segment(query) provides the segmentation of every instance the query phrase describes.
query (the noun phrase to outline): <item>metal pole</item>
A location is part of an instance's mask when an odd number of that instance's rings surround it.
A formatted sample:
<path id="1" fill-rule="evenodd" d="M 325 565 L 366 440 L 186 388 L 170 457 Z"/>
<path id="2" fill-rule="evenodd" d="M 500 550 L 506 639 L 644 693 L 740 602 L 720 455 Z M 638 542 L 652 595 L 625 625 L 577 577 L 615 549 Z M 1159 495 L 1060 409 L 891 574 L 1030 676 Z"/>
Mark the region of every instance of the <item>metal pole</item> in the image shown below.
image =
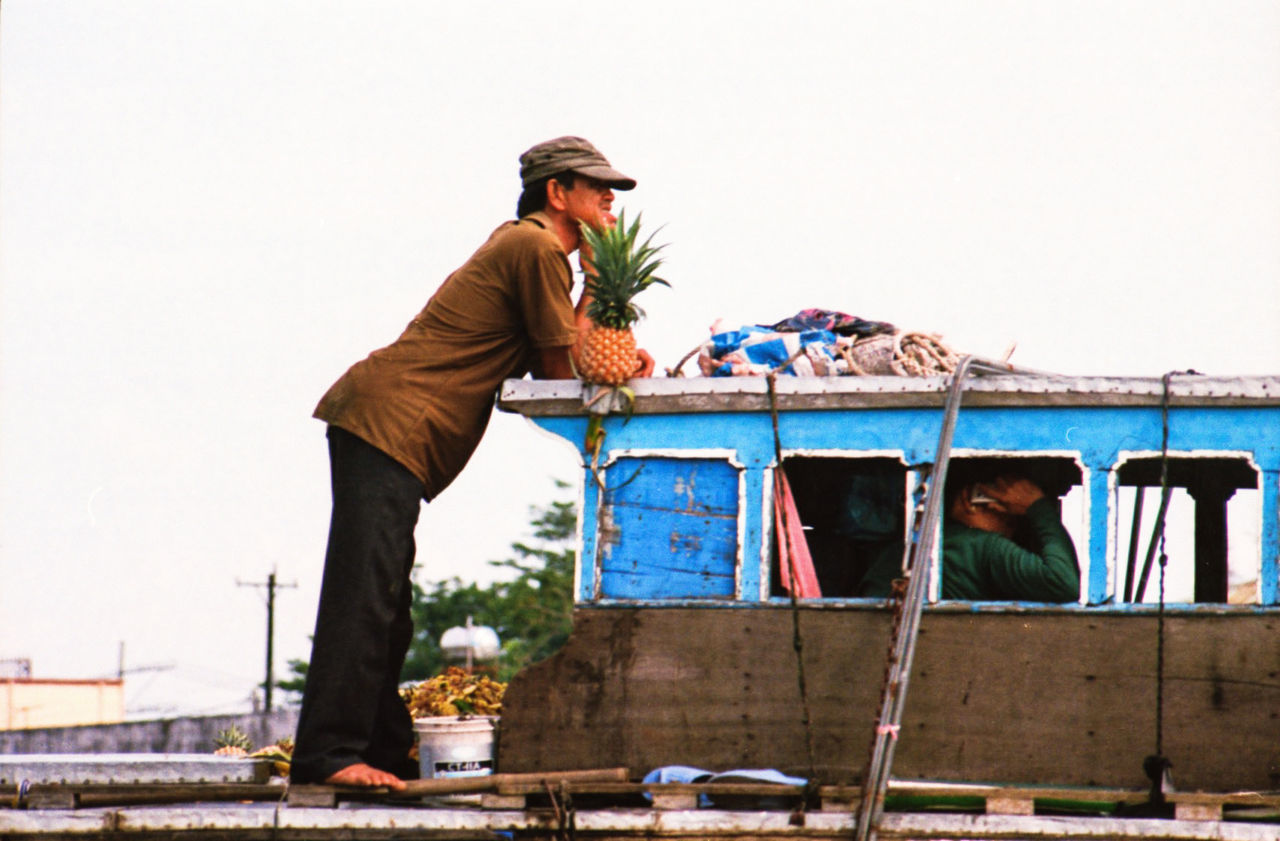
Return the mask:
<path id="1" fill-rule="evenodd" d="M 1124 589 L 1124 602 L 1133 602 L 1134 578 L 1136 571 L 1136 560 L 1141 534 L 1141 523 L 1145 491 L 1145 486 L 1139 485 L 1135 488 L 1133 515 Z"/>
<path id="2" fill-rule="evenodd" d="M 1170 488 L 1166 485 L 1161 488 L 1160 501 L 1143 565 L 1133 597 L 1134 602 L 1144 601 L 1146 588 L 1159 541 L 1164 529 L 1165 520 L 1170 501 Z"/>
<path id="3" fill-rule="evenodd" d="M 268 714 L 272 711 L 274 678 L 273 671 L 274 608 L 274 604 L 276 584 L 276 575 L 274 570 L 268 575 L 267 584 L 266 675 L 265 688 L 265 710 Z"/>
<path id="4" fill-rule="evenodd" d="M 473 666 L 474 644 L 473 617 L 469 614 L 465 622 L 467 637 L 465 660 L 466 670 L 468 674 L 472 674 Z"/>
<path id="5" fill-rule="evenodd" d="M 949 464 L 951 446 L 965 380 L 975 360 L 968 355 L 960 361 L 950 383 L 934 463 L 929 476 L 923 516 L 911 538 L 908 586 L 894 643 L 891 665 L 886 679 L 873 749 L 858 815 L 855 838 L 861 841 L 872 841 L 883 809 L 884 799 L 902 717 L 928 579 L 928 567 L 942 507 L 943 489 Z"/>

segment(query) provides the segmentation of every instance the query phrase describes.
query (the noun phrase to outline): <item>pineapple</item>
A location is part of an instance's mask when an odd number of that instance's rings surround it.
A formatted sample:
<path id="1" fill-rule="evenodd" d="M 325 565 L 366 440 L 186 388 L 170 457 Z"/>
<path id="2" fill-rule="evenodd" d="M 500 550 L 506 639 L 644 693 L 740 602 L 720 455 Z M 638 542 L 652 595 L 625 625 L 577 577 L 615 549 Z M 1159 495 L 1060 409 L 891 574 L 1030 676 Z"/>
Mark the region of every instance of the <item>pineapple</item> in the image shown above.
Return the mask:
<path id="1" fill-rule="evenodd" d="M 252 748 L 252 742 L 249 736 L 234 725 L 217 733 L 214 739 L 216 755 L 225 756 L 242 757 L 247 755 Z"/>
<path id="2" fill-rule="evenodd" d="M 637 247 L 640 218 L 627 228 L 624 211 L 614 227 L 599 229 L 583 226 L 584 240 L 591 253 L 589 262 L 585 261 L 586 289 L 591 297 L 586 313 L 592 324 L 580 344 L 577 361 L 580 375 L 586 382 L 619 387 L 636 372 L 639 362 L 632 326 L 644 313 L 633 301 L 634 296 L 654 283 L 670 286 L 666 281 L 653 275 L 662 261 L 657 255 L 663 246 L 651 246 L 652 236 Z"/>

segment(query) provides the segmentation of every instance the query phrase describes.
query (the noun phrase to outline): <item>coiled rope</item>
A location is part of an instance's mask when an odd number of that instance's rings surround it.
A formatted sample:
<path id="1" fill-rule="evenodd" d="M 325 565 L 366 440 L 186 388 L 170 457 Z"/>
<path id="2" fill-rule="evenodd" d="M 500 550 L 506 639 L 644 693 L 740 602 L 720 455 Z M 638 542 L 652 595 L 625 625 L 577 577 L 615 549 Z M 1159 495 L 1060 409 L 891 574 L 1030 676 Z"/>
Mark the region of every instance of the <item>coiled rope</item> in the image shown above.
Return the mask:
<path id="1" fill-rule="evenodd" d="M 958 355 L 935 334 L 897 330 L 890 334 L 882 334 L 859 340 L 851 346 L 842 346 L 839 353 L 847 365 L 849 374 L 861 376 L 890 373 L 900 376 L 931 376 L 953 374 L 959 361 Z"/>

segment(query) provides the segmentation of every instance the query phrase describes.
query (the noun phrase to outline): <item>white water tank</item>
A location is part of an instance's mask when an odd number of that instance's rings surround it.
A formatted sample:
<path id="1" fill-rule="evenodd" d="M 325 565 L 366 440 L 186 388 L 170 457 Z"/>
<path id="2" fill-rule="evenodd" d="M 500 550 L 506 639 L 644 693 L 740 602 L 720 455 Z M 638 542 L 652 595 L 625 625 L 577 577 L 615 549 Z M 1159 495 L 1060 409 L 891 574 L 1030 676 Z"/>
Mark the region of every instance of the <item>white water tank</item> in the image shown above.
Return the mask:
<path id="1" fill-rule="evenodd" d="M 446 657 L 457 660 L 465 660 L 468 664 L 475 660 L 488 660 L 497 657 L 501 650 L 499 637 L 494 629 L 488 626 L 473 625 L 469 616 L 465 626 L 457 626 L 447 629 L 440 638 L 440 645 Z"/>

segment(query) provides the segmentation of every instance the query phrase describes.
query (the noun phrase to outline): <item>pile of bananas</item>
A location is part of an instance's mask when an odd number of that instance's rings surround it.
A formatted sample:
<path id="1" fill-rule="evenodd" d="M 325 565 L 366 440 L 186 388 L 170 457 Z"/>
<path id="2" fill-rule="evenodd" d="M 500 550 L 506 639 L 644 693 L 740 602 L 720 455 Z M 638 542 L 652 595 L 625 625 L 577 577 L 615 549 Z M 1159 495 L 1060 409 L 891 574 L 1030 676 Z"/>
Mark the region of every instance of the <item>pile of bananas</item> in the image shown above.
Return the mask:
<path id="1" fill-rule="evenodd" d="M 288 777 L 290 771 L 292 754 L 294 745 L 291 738 L 283 738 L 277 743 L 263 747 L 249 754 L 253 758 L 269 759 L 272 763 L 273 773 L 277 776 Z"/>
<path id="2" fill-rule="evenodd" d="M 506 684 L 495 681 L 486 676 L 468 674 L 464 669 L 451 666 L 442 674 L 417 684 L 401 689 L 401 695 L 413 718 L 466 715 L 496 716 L 500 714 Z"/>

